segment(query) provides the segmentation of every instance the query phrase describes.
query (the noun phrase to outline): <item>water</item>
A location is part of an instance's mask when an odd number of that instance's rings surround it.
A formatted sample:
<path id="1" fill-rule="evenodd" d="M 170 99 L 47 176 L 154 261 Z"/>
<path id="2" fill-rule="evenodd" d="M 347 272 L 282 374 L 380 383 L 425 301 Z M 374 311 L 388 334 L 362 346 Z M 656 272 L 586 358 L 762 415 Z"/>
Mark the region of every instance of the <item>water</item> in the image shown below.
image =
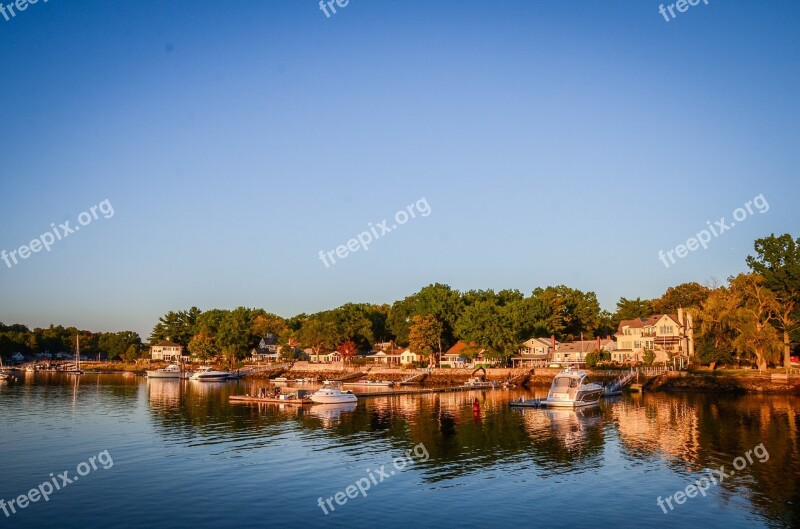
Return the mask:
<path id="1" fill-rule="evenodd" d="M 255 391 L 257 385 L 246 381 L 210 384 L 106 375 L 69 376 L 31 373 L 18 384 L 0 383 L 0 495 L 6 502 L 34 488 L 67 470 L 71 480 L 81 462 L 84 476 L 8 517 L 0 510 L 0 527 L 126 528 L 295 526 L 312 527 L 549 527 L 727 527 L 800 527 L 800 452 L 797 397 L 690 394 L 652 394 L 625 396 L 586 412 L 508 409 L 508 401 L 522 394 L 541 396 L 544 391 L 503 390 L 365 399 L 350 407 L 298 408 L 228 403 L 228 395 Z M 736 473 L 704 491 L 663 513 L 656 499 L 671 496 L 724 464 L 728 475 L 741 455 Z M 481 416 L 473 416 L 471 401 L 477 395 L 481 403 Z"/>

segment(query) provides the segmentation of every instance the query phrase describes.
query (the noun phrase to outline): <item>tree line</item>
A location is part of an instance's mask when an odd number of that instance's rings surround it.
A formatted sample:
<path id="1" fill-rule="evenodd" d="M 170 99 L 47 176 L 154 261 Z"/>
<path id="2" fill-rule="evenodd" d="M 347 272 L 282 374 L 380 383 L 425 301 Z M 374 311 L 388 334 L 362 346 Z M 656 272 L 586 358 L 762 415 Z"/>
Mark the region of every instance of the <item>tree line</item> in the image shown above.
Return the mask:
<path id="1" fill-rule="evenodd" d="M 483 349 L 489 357 L 505 360 L 518 352 L 521 343 L 529 338 L 555 336 L 559 341 L 614 335 L 621 321 L 684 309 L 694 317 L 697 358 L 704 364 L 754 363 L 764 369 L 769 364 L 788 366 L 800 332 L 800 241 L 787 234 L 755 240 L 754 254 L 745 259 L 749 271 L 728 279 L 725 285 L 702 285 L 693 281 L 669 288 L 659 299 L 620 298 L 613 313 L 601 309 L 594 292 L 586 292 L 563 285 L 537 288 L 527 295 L 518 290 L 456 290 L 445 284 L 434 283 L 393 304 L 348 303 L 330 310 L 284 318 L 260 308 L 213 309 L 202 312 L 198 307 L 165 313 L 155 325 L 148 340 L 151 345 L 167 339 L 182 345 L 202 360 L 220 356 L 231 362 L 242 360 L 266 337 L 278 344 L 285 358 L 297 357 L 304 348 L 317 353 L 336 351 L 346 358 L 371 349 L 376 342 L 392 342 L 428 357 L 445 351 L 460 339 L 471 345 L 462 352 L 468 357 Z M 75 334 L 81 334 L 82 352 L 106 351 L 110 358 L 133 358 L 142 352 L 140 338 L 130 331 L 94 334 L 72 328 L 28 329 L 22 325 L 0 326 L 0 351 L 72 350 Z"/>

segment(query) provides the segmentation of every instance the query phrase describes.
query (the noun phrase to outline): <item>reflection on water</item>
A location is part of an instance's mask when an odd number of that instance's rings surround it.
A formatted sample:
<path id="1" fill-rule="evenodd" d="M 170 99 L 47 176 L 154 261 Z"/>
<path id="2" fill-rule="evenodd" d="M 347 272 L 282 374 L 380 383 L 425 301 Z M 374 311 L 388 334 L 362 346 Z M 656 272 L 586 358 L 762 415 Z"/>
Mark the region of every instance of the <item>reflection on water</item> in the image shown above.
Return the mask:
<path id="1" fill-rule="evenodd" d="M 800 445 L 796 397 L 683 394 L 650 394 L 619 397 L 597 408 L 578 410 L 510 409 L 507 402 L 522 395 L 539 397 L 545 391 L 487 390 L 470 392 L 376 397 L 342 405 L 229 404 L 230 394 L 256 393 L 263 382 L 202 383 L 184 380 L 150 380 L 112 375 L 67 376 L 47 373 L 30 374 L 15 383 L 0 385 L 0 439 L 6 448 L 0 497 L 10 498 L 68 462 L 81 460 L 88 444 L 94 453 L 108 448 L 118 465 L 94 482 L 124 487 L 126 498 L 153 502 L 179 488 L 184 504 L 199 507 L 210 489 L 231 492 L 221 511 L 182 520 L 179 526 L 216 527 L 224 515 L 232 525 L 256 524 L 264 513 L 253 504 L 270 497 L 270 517 L 276 523 L 323 524 L 313 506 L 317 496 L 338 491 L 364 472 L 422 442 L 430 456 L 372 494 L 382 500 L 363 501 L 349 513 L 380 515 L 388 525 L 403 525 L 421 508 L 427 513 L 421 526 L 474 523 L 511 525 L 535 512 L 556 527 L 579 523 L 583 518 L 564 513 L 561 505 L 580 500 L 585 512 L 599 512 L 604 519 L 619 526 L 676 526 L 700 523 L 746 527 L 757 525 L 800 527 Z M 720 485 L 705 500 L 693 500 L 666 517 L 655 505 L 655 497 L 672 495 L 705 471 L 726 465 L 763 442 L 770 460 L 753 464 Z M 112 500 L 104 506 L 137 521 L 129 527 L 159 524 L 127 501 L 123 506 Z M 33 528 L 51 510 L 77 508 L 71 503 L 52 503 L 24 513 Z M 82 527 L 103 526 L 80 517 L 82 512 L 105 513 L 88 495 L 77 515 Z M 349 518 L 326 517 L 325 526 L 371 526 Z M 77 499 L 94 492 L 92 479 L 71 491 Z M 125 472 L 125 468 L 147 469 L 147 480 Z M 31 474 L 37 455 L 47 448 L 39 470 Z M 459 509 L 444 512 L 437 506 L 458 503 Z M 471 400 L 478 397 L 481 412 L 474 415 Z M 622 513 L 640 511 L 634 523 Z M 489 503 L 503 507 L 488 512 L 481 506 Z"/>

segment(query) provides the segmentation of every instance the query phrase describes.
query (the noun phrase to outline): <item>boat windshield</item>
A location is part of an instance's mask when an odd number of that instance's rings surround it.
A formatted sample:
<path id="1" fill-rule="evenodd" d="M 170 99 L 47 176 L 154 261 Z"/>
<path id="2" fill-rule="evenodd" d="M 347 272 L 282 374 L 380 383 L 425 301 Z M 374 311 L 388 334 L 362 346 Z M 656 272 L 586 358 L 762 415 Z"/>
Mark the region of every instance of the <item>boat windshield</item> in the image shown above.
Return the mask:
<path id="1" fill-rule="evenodd" d="M 565 388 L 574 387 L 574 380 L 570 377 L 559 377 L 555 379 L 553 386 L 556 388 Z"/>

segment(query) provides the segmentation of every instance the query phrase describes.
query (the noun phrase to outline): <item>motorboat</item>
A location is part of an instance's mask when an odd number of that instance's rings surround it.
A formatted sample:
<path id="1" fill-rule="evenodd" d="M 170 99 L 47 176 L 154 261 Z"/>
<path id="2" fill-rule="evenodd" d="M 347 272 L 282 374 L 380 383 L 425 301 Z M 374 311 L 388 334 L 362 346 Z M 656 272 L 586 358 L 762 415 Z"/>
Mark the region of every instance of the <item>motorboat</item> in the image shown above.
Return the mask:
<path id="1" fill-rule="evenodd" d="M 495 387 L 495 382 L 485 380 L 480 377 L 473 377 L 464 383 L 464 387 L 479 388 L 490 388 Z"/>
<path id="2" fill-rule="evenodd" d="M 182 370 L 180 366 L 176 364 L 171 364 L 164 368 L 153 370 L 147 370 L 147 378 L 172 379 L 177 379 L 181 378 L 182 374 Z"/>
<path id="3" fill-rule="evenodd" d="M 509 403 L 513 407 L 580 407 L 597 405 L 604 392 L 604 386 L 591 382 L 586 371 L 567 368 L 556 375 L 546 398 L 542 399 L 526 399 L 522 397 Z"/>
<path id="4" fill-rule="evenodd" d="M 357 399 L 356 395 L 349 391 L 343 391 L 340 384 L 336 383 L 327 383 L 320 389 L 310 395 L 310 398 L 313 402 L 323 404 L 338 404 L 342 403 L 355 402 Z"/>
<path id="5" fill-rule="evenodd" d="M 227 380 L 230 374 L 229 372 L 215 370 L 215 369 L 209 366 L 201 366 L 190 378 L 190 380 L 206 382 L 218 382 Z"/>
<path id="6" fill-rule="evenodd" d="M 347 382 L 342 385 L 345 386 L 350 386 L 373 387 L 393 387 L 395 382 L 389 381 L 378 381 L 362 380 L 352 382 Z"/>

